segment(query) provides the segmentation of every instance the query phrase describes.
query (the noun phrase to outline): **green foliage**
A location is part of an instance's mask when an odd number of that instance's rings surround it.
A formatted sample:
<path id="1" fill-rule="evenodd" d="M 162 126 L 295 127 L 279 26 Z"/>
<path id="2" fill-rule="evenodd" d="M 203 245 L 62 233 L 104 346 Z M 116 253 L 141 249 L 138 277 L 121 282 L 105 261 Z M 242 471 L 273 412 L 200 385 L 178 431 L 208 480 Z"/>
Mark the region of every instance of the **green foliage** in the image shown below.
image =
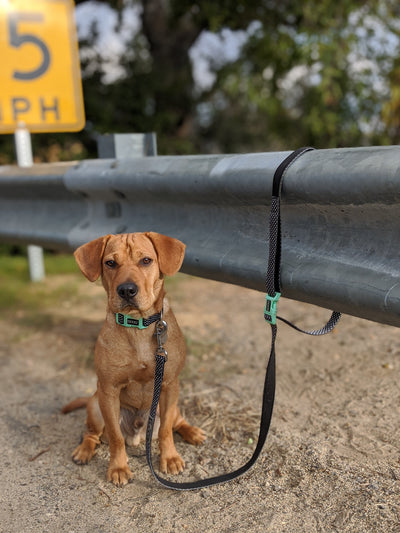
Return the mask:
<path id="1" fill-rule="evenodd" d="M 323 148 L 374 143 L 383 144 L 396 140 L 380 118 L 381 109 L 385 109 L 385 101 L 396 93 L 393 83 L 392 95 L 382 92 L 385 82 L 391 79 L 399 45 L 395 38 L 400 28 L 392 28 L 392 48 L 388 53 L 385 30 L 392 20 L 387 10 L 382 14 L 383 2 L 350 2 L 326 0 L 322 2 L 301 2 L 301 12 L 293 5 L 291 11 L 276 10 L 273 25 L 265 18 L 259 18 L 259 26 L 249 38 L 237 61 L 218 70 L 215 90 L 211 97 L 214 115 L 208 128 L 204 130 L 204 136 L 214 138 L 233 152 L 248 150 L 249 146 L 256 150 L 284 148 L 307 145 Z M 378 122 L 380 129 L 379 136 L 374 126 Z M 389 110 L 388 114 L 393 124 L 393 115 Z M 393 100 L 390 109 L 397 108 Z"/>

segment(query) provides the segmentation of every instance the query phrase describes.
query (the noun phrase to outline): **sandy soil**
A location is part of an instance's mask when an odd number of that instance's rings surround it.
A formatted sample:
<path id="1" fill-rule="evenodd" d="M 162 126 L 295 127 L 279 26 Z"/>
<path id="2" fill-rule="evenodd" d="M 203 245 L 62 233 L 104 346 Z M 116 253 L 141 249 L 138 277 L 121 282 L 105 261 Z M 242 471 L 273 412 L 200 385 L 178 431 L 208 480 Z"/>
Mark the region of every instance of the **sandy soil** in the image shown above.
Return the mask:
<path id="1" fill-rule="evenodd" d="M 400 373 L 399 330 L 346 316 L 332 335 L 311 339 L 280 324 L 277 348 L 277 394 L 272 427 L 262 456 L 250 473 L 231 483 L 193 492 L 174 492 L 158 486 L 149 473 L 142 445 L 128 450 L 136 481 L 120 490 L 105 481 L 108 451 L 104 444 L 89 466 L 79 467 L 69 458 L 84 429 L 85 411 L 61 416 L 60 407 L 75 397 L 91 393 L 96 385 L 91 361 L 93 348 L 104 312 L 102 288 L 81 280 L 79 302 L 62 301 L 47 317 L 25 320 L 23 310 L 0 322 L 0 533 L 48 532 L 87 533 L 147 531 L 152 532 L 341 532 L 400 532 L 400 394 L 398 384 Z M 257 437 L 263 378 L 269 344 L 269 328 L 262 319 L 263 295 L 253 291 L 180 275 L 168 290 L 173 307 L 188 340 L 189 354 L 182 378 L 181 405 L 188 419 L 206 430 L 209 438 L 202 447 L 194 448 L 176 437 L 177 446 L 188 466 L 181 480 L 208 476 L 236 468 L 249 457 Z M 311 328 L 321 327 L 330 312 L 284 299 L 280 305 L 279 314 Z"/>

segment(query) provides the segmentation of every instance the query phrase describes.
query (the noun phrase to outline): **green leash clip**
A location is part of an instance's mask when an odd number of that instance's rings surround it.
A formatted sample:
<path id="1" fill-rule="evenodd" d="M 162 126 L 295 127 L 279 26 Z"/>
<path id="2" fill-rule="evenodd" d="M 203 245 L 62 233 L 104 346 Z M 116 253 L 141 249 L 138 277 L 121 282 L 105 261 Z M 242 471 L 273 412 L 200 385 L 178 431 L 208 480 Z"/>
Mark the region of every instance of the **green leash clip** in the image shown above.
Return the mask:
<path id="1" fill-rule="evenodd" d="M 264 310 L 264 317 L 266 321 L 273 325 L 277 324 L 276 323 L 277 313 L 277 303 L 281 295 L 281 293 L 277 292 L 276 291 L 275 296 L 266 295 L 266 304 Z"/>

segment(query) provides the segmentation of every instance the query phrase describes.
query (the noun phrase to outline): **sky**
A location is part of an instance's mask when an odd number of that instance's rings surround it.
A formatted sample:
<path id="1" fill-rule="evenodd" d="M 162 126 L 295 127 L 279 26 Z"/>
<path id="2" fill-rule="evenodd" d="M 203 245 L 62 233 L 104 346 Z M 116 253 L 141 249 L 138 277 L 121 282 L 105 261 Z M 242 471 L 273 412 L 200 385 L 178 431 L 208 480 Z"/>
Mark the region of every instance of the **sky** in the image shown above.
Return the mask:
<path id="1" fill-rule="evenodd" d="M 78 35 L 79 40 L 89 36 L 92 25 L 96 23 L 99 33 L 98 43 L 96 49 L 92 50 L 80 48 L 81 57 L 87 58 L 94 57 L 97 51 L 101 51 L 101 54 L 106 61 L 106 70 L 103 82 L 112 82 L 123 74 L 123 70 L 118 63 L 118 59 L 124 54 L 126 41 L 131 38 L 140 28 L 139 10 L 137 6 L 124 9 L 122 23 L 118 25 L 117 13 L 107 5 L 96 1 L 82 3 L 76 7 L 75 13 Z"/>

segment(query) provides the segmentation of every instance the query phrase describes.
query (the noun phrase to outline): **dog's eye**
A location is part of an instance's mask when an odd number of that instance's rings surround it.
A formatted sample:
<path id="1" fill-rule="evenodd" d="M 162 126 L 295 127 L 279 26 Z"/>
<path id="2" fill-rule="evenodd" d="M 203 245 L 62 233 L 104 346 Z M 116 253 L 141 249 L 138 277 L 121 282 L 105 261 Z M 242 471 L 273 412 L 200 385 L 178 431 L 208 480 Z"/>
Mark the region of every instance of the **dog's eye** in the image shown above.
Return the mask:
<path id="1" fill-rule="evenodd" d="M 110 268 L 114 268 L 118 265 L 117 264 L 114 260 L 109 260 L 105 262 L 106 263 L 104 264 Z"/>
<path id="2" fill-rule="evenodd" d="M 151 264 L 152 263 L 152 259 L 148 257 L 143 257 L 145 258 L 141 259 L 141 264 L 145 266 L 147 266 Z"/>

